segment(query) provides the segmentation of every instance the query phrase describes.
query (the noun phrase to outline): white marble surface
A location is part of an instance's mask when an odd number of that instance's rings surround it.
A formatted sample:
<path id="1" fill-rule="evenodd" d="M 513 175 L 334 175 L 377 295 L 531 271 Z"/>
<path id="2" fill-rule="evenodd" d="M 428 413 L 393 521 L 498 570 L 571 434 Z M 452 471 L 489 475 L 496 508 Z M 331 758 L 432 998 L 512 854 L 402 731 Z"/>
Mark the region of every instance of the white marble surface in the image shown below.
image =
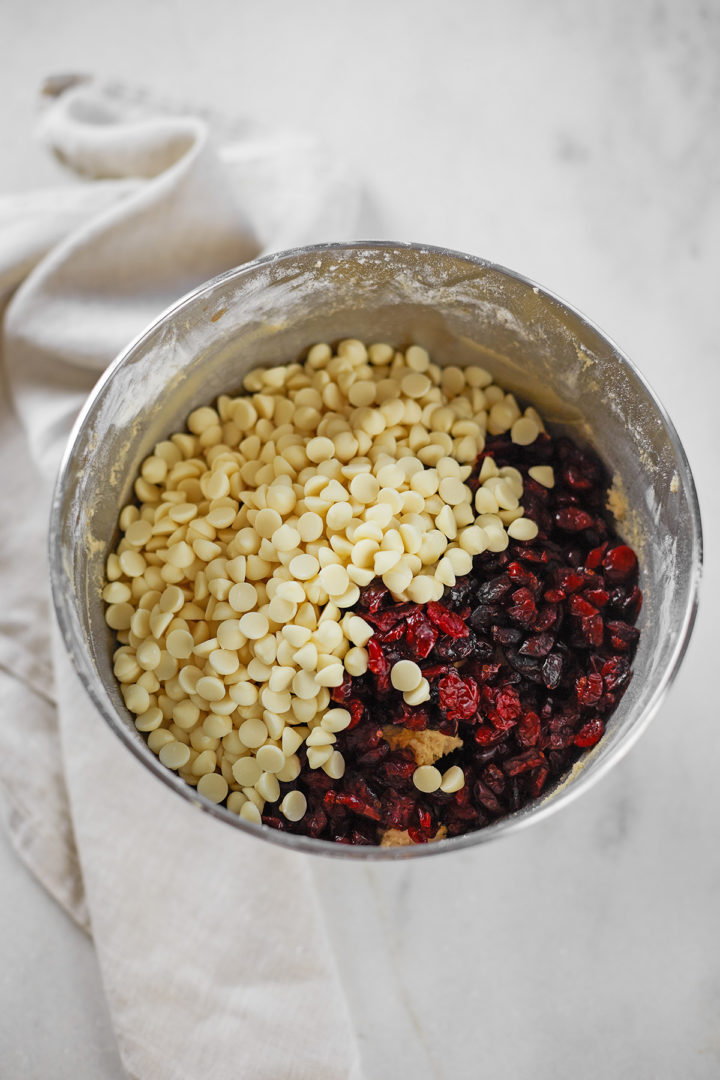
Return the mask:
<path id="1" fill-rule="evenodd" d="M 488 257 L 532 276 L 584 310 L 629 352 L 671 411 L 695 471 L 708 541 L 707 569 L 696 634 L 672 694 L 644 738 L 612 775 L 563 813 L 521 835 L 483 849 L 407 865 L 366 869 L 320 859 L 314 865 L 370 1079 L 475 1077 L 703 1080 L 720 1075 L 720 854 L 718 850 L 717 702 L 713 607 L 717 604 L 718 450 L 717 284 L 720 279 L 720 8 L 707 3 L 507 3 L 257 3 L 126 0 L 115 12 L 86 0 L 67 0 L 51 20 L 40 0 L 5 0 L 0 106 L 1 193 L 57 182 L 62 174 L 30 137 L 35 90 L 48 73 L 77 69 L 144 84 L 157 92 L 279 125 L 315 130 L 353 163 L 368 191 L 366 235 L 444 244 Z M 0 845 L 0 1072 L 11 1080 L 111 1080 L 122 1075 L 88 942 L 30 879 L 4 841 Z"/>

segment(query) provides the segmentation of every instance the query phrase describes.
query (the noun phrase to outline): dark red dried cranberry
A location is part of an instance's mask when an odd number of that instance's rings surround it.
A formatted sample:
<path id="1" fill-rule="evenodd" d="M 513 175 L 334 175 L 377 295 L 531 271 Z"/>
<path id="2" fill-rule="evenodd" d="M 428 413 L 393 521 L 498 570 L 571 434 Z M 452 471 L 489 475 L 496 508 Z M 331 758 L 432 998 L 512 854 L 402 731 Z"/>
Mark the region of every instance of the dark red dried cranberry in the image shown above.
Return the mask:
<path id="1" fill-rule="evenodd" d="M 532 627 L 537 615 L 537 610 L 533 594 L 527 587 L 522 587 L 512 592 L 512 605 L 507 608 L 507 614 L 510 619 L 527 629 Z"/>
<path id="2" fill-rule="evenodd" d="M 379 579 L 375 580 L 361 589 L 358 606 L 371 613 L 379 609 L 382 604 L 389 598 L 389 592 L 387 588 Z"/>
<path id="3" fill-rule="evenodd" d="M 613 583 L 627 581 L 636 574 L 638 565 L 636 556 L 633 550 L 627 545 L 620 545 L 609 550 L 603 559 L 602 564 L 608 580 Z"/>
<path id="4" fill-rule="evenodd" d="M 337 703 L 345 703 L 349 698 L 352 693 L 353 688 L 351 678 L 347 672 L 343 673 L 343 682 L 337 687 L 332 688 L 331 693 L 332 700 Z"/>
<path id="5" fill-rule="evenodd" d="M 543 665 L 542 672 L 545 684 L 550 690 L 554 689 L 559 685 L 563 670 L 564 665 L 562 656 L 556 653 L 551 653 L 546 659 Z"/>
<path id="6" fill-rule="evenodd" d="M 477 682 L 470 676 L 464 678 L 454 671 L 449 671 L 438 683 L 439 701 L 440 707 L 446 714 L 449 719 L 466 720 L 472 718 L 477 711 L 479 703 L 479 692 Z"/>
<path id="7" fill-rule="evenodd" d="M 502 795 L 506 786 L 506 780 L 505 776 L 498 766 L 491 762 L 482 771 L 481 777 L 485 784 L 497 795 Z"/>
<path id="8" fill-rule="evenodd" d="M 522 709 L 518 692 L 513 686 L 506 686 L 499 690 L 495 697 L 495 708 L 498 715 L 505 721 L 513 721 L 517 720 L 521 713 Z"/>
<path id="9" fill-rule="evenodd" d="M 604 725 L 601 719 L 597 718 L 585 724 L 576 735 L 574 741 L 575 745 L 581 748 L 585 748 L 590 747 L 596 744 L 604 733 Z"/>
<path id="10" fill-rule="evenodd" d="M 474 634 L 469 633 L 466 637 L 449 638 L 444 635 L 438 641 L 435 648 L 436 655 L 444 660 L 450 661 L 454 663 L 465 659 L 474 655 L 476 640 Z"/>
<path id="11" fill-rule="evenodd" d="M 505 808 L 493 791 L 479 780 L 473 785 L 473 794 L 475 798 L 486 810 L 495 815 L 501 815 L 505 812 Z"/>
<path id="12" fill-rule="evenodd" d="M 611 647 L 618 652 L 629 652 L 633 650 L 639 637 L 639 630 L 635 627 L 621 621 L 609 621 L 607 624 Z"/>
<path id="13" fill-rule="evenodd" d="M 351 720 L 347 730 L 351 730 L 354 728 L 363 720 L 365 712 L 365 707 L 362 701 L 358 700 L 353 700 L 346 702 L 347 708 L 351 715 Z"/>
<path id="14" fill-rule="evenodd" d="M 594 648 L 600 648 L 603 642 L 604 628 L 602 617 L 598 614 L 594 614 L 581 619 L 581 633 L 588 646 Z"/>
<path id="15" fill-rule="evenodd" d="M 627 660 L 623 657 L 617 656 L 605 662 L 602 667 L 600 673 L 603 679 L 605 687 L 609 692 L 622 687 L 628 682 L 630 675 L 630 668 Z"/>
<path id="16" fill-rule="evenodd" d="M 436 643 L 438 635 L 438 631 L 426 617 L 423 611 L 419 608 L 408 616 L 406 623 L 406 639 L 407 645 L 413 659 L 424 659 L 429 655 Z"/>
<path id="17" fill-rule="evenodd" d="M 469 633 L 469 629 L 463 619 L 438 603 L 431 602 L 426 605 L 427 616 L 436 627 L 443 633 L 453 638 L 461 638 L 466 637 Z"/>
<path id="18" fill-rule="evenodd" d="M 390 829 L 406 830 L 411 823 L 416 804 L 413 795 L 407 794 L 400 794 L 391 789 L 382 794 L 382 818 L 384 827 Z M 413 761 L 413 769 L 417 768 Z"/>
<path id="19" fill-rule="evenodd" d="M 366 646 L 368 653 L 368 668 L 374 675 L 384 675 L 389 672 L 390 666 L 379 642 L 375 637 L 371 637 Z"/>
<path id="20" fill-rule="evenodd" d="M 539 766 L 531 772 L 528 788 L 528 796 L 532 799 L 537 798 L 542 790 L 550 774 L 550 770 L 548 764 L 544 764 Z"/>
<path id="21" fill-rule="evenodd" d="M 476 743 L 481 746 L 489 746 L 498 744 L 504 739 L 505 735 L 504 731 L 488 725 L 483 724 L 476 727 L 473 733 L 473 738 Z"/>
<path id="22" fill-rule="evenodd" d="M 548 633 L 540 633 L 526 639 L 520 647 L 519 652 L 523 655 L 534 657 L 544 657 L 549 653 L 553 646 L 555 641 L 555 637 Z"/>
<path id="23" fill-rule="evenodd" d="M 570 596 L 568 607 L 570 613 L 576 616 L 592 616 L 597 614 L 597 608 L 582 596 L 578 594 Z"/>
<path id="24" fill-rule="evenodd" d="M 502 575 L 480 585 L 476 592 L 476 597 L 479 604 L 493 604 L 501 601 L 507 592 L 513 587 L 513 583 L 510 577 L 506 575 Z"/>
<path id="25" fill-rule="evenodd" d="M 424 843 L 431 839 L 437 830 L 432 814 L 428 808 L 416 807 L 413 815 L 415 820 L 408 830 L 410 837 L 414 843 Z"/>
<path id="26" fill-rule="evenodd" d="M 519 744 L 524 747 L 530 747 L 536 744 L 540 736 L 540 718 L 535 712 L 529 711 L 520 716 L 516 729 L 516 737 Z"/>
<path id="27" fill-rule="evenodd" d="M 592 528 L 595 523 L 595 519 L 585 511 L 574 507 L 569 507 L 559 510 L 555 515 L 555 523 L 561 529 L 568 532 L 577 532 Z"/>
<path id="28" fill-rule="evenodd" d="M 603 680 L 601 675 L 593 674 L 580 676 L 576 682 L 576 691 L 578 704 L 591 707 L 596 705 L 600 699 L 603 693 Z"/>
<path id="29" fill-rule="evenodd" d="M 366 785 L 356 781 L 355 787 L 359 789 L 358 793 L 340 791 L 332 789 L 327 792 L 324 798 L 324 805 L 328 808 L 339 806 L 343 807 L 358 815 L 369 818 L 374 821 L 379 822 L 382 817 L 380 804 L 378 799 L 371 795 Z"/>
<path id="30" fill-rule="evenodd" d="M 529 749 L 505 762 L 503 767 L 507 776 L 513 777 L 537 767 L 545 764 L 545 758 L 541 751 L 533 749 Z"/>
<path id="31" fill-rule="evenodd" d="M 591 550 L 588 554 L 585 561 L 585 565 L 588 570 L 596 570 L 600 565 L 607 549 L 608 543 L 606 542 L 598 547 Z"/>

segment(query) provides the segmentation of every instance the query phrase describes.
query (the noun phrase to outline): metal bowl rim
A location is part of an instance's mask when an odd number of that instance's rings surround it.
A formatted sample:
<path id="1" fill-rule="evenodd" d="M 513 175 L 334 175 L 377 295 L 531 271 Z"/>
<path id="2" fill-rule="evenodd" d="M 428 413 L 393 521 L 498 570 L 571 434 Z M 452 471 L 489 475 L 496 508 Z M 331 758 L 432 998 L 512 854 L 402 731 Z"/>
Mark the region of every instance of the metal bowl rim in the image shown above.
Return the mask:
<path id="1" fill-rule="evenodd" d="M 587 791 L 628 752 L 656 714 L 676 676 L 688 646 L 696 618 L 703 559 L 702 526 L 697 492 L 687 456 L 671 418 L 645 377 L 613 339 L 574 306 L 527 276 L 486 259 L 439 246 L 408 242 L 361 240 L 307 245 L 264 255 L 220 274 L 193 289 L 169 306 L 129 343 L 107 367 L 91 391 L 73 426 L 59 469 L 52 496 L 48 542 L 48 553 L 53 604 L 63 641 L 82 686 L 107 723 L 138 760 L 168 786 L 199 809 L 248 834 L 293 850 L 335 857 L 389 861 L 457 851 L 507 835 L 542 820 Z M 96 403 L 117 371 L 163 323 L 167 322 L 189 305 L 211 294 L 223 283 L 255 273 L 259 268 L 323 252 L 350 253 L 362 251 L 410 251 L 447 257 L 498 273 L 525 286 L 564 309 L 602 339 L 612 351 L 613 358 L 625 365 L 644 388 L 663 422 L 678 460 L 679 476 L 690 504 L 692 541 L 688 597 L 675 649 L 653 692 L 630 729 L 620 735 L 604 761 L 592 774 L 582 773 L 543 806 L 520 811 L 482 829 L 422 845 L 394 847 L 351 846 L 289 833 L 247 822 L 220 805 L 212 803 L 162 765 L 157 757 L 145 755 L 101 689 L 75 621 L 71 590 L 62 565 L 60 519 L 68 477 L 77 445 L 81 445 Z"/>

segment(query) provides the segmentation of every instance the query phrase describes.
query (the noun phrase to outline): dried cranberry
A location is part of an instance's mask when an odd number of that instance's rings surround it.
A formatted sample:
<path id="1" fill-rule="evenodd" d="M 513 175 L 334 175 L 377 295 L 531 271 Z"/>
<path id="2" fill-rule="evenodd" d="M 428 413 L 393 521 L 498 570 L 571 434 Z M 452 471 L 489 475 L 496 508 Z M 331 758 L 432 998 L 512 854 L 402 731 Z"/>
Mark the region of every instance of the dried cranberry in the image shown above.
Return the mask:
<path id="1" fill-rule="evenodd" d="M 414 823 L 408 829 L 410 837 L 416 843 L 423 843 L 431 839 L 435 832 L 436 828 L 432 815 L 429 809 L 420 807 L 416 807 L 413 815 L 415 819 Z"/>
<path id="2" fill-rule="evenodd" d="M 449 638 L 443 635 L 437 643 L 435 650 L 439 658 L 453 662 L 457 662 L 466 659 L 474 654 L 476 642 L 475 636 L 469 633 L 467 637 Z"/>
<path id="3" fill-rule="evenodd" d="M 563 670 L 563 657 L 556 653 L 551 653 L 546 659 L 543 665 L 542 672 L 545 685 L 550 689 L 554 689 L 559 685 Z"/>
<path id="4" fill-rule="evenodd" d="M 368 612 L 372 613 L 378 610 L 383 603 L 389 596 L 389 592 L 386 586 L 376 578 L 374 581 L 361 589 L 360 596 L 358 603 L 359 607 L 363 608 Z"/>
<path id="5" fill-rule="evenodd" d="M 361 721 L 364 718 L 365 710 L 364 704 L 358 700 L 352 700 L 346 703 L 351 716 L 351 720 L 347 730 L 351 730 L 357 726 Z"/>
<path id="6" fill-rule="evenodd" d="M 505 595 L 512 587 L 513 583 L 510 577 L 505 574 L 481 585 L 476 592 L 477 601 L 481 604 L 493 604 L 502 600 Z"/>
<path id="7" fill-rule="evenodd" d="M 626 581 L 636 574 L 638 565 L 636 555 L 628 545 L 620 545 L 609 550 L 603 559 L 602 564 L 608 580 L 613 583 Z"/>
<path id="8" fill-rule="evenodd" d="M 598 613 L 587 617 L 583 617 L 581 621 L 581 632 L 584 639 L 589 647 L 597 648 L 601 647 L 603 641 L 604 627 L 602 618 Z"/>
<path id="9" fill-rule="evenodd" d="M 536 744 L 540 736 L 540 718 L 535 712 L 529 711 L 520 716 L 516 729 L 516 737 L 520 745 L 524 747 L 530 747 Z"/>
<path id="10" fill-rule="evenodd" d="M 603 693 L 603 680 L 601 675 L 594 674 L 580 676 L 576 682 L 576 691 L 578 703 L 584 706 L 595 706 L 600 699 Z"/>
<path id="11" fill-rule="evenodd" d="M 604 663 L 600 673 L 603 679 L 605 688 L 609 691 L 621 688 L 628 682 L 630 675 L 630 668 L 627 661 L 624 657 L 616 656 Z"/>
<path id="12" fill-rule="evenodd" d="M 534 657 L 544 657 L 550 652 L 555 642 L 555 637 L 548 633 L 540 633 L 526 639 L 520 647 L 519 652 L 523 655 Z"/>
<path id="13" fill-rule="evenodd" d="M 513 777 L 537 767 L 545 764 L 545 758 L 541 751 L 533 749 L 529 749 L 505 762 L 503 767 L 507 776 Z"/>
<path id="14" fill-rule="evenodd" d="M 550 770 L 548 764 L 542 764 L 532 771 L 530 781 L 528 787 L 528 796 L 533 799 L 538 797 L 544 786 L 550 774 Z"/>
<path id="15" fill-rule="evenodd" d="M 604 724 L 598 717 L 585 724 L 576 735 L 574 741 L 575 745 L 581 748 L 585 748 L 590 747 L 596 744 L 604 733 Z"/>
<path id="16" fill-rule="evenodd" d="M 478 686 L 475 680 L 469 676 L 464 678 L 454 671 L 450 671 L 438 683 L 438 687 L 440 708 L 444 711 L 449 719 L 466 720 L 471 718 L 476 713 L 479 703 L 479 693 Z"/>
<path id="17" fill-rule="evenodd" d="M 461 638 L 466 637 L 469 633 L 469 629 L 464 620 L 438 603 L 434 602 L 427 603 L 426 609 L 428 617 L 441 632 L 453 638 Z"/>
<path id="18" fill-rule="evenodd" d="M 499 816 L 505 812 L 505 808 L 494 793 L 484 784 L 480 781 L 476 781 L 473 788 L 473 793 L 476 800 L 487 810 L 491 813 Z"/>
<path id="19" fill-rule="evenodd" d="M 569 507 L 556 512 L 555 519 L 556 525 L 561 529 L 568 532 L 577 532 L 592 528 L 595 523 L 595 519 L 588 513 L 575 507 Z"/>
<path id="20" fill-rule="evenodd" d="M 586 582 L 584 575 L 580 570 L 562 567 L 557 571 L 556 578 L 558 585 L 563 591 L 566 594 L 577 592 L 582 589 Z"/>
<path id="21" fill-rule="evenodd" d="M 494 745 L 502 741 L 504 737 L 504 731 L 493 726 L 485 725 L 481 725 L 476 727 L 473 734 L 473 738 L 476 743 L 481 746 L 487 746 Z"/>
<path id="22" fill-rule="evenodd" d="M 413 659 L 425 659 L 430 653 L 435 645 L 438 635 L 438 631 L 426 617 L 421 609 L 419 609 L 407 616 L 406 629 L 406 641 Z"/>
<path id="23" fill-rule="evenodd" d="M 618 652 L 628 652 L 632 651 L 639 637 L 639 630 L 635 627 L 621 621 L 609 621 L 607 624 L 611 647 Z"/>
<path id="24" fill-rule="evenodd" d="M 380 770 L 380 779 L 395 789 L 407 786 L 411 780 L 417 766 L 412 752 L 408 749 L 400 749 L 388 755 Z"/>
<path id="25" fill-rule="evenodd" d="M 482 779 L 487 786 L 497 795 L 502 795 L 506 786 L 506 780 L 505 776 L 498 766 L 491 762 L 482 771 Z"/>
<path id="26" fill-rule="evenodd" d="M 585 561 L 585 565 L 588 570 L 596 570 L 600 565 L 607 549 L 608 543 L 606 542 L 598 547 L 591 550 L 588 554 Z"/>
<path id="27" fill-rule="evenodd" d="M 577 594 L 570 597 L 568 608 L 571 614 L 578 616 L 594 616 L 597 612 L 597 608 L 582 596 Z"/>
<path id="28" fill-rule="evenodd" d="M 332 789 L 327 792 L 324 798 L 325 807 L 341 806 L 356 814 L 369 818 L 375 821 L 380 821 L 382 816 L 379 800 L 370 794 L 366 785 L 355 784 L 361 789 L 359 793 L 337 791 Z"/>
<path id="29" fill-rule="evenodd" d="M 367 643 L 368 659 L 368 668 L 373 674 L 380 675 L 388 674 L 390 666 L 386 658 L 379 642 L 375 637 L 371 637 Z"/>
<path id="30" fill-rule="evenodd" d="M 507 609 L 507 614 L 510 619 L 525 628 L 531 628 L 537 616 L 537 611 L 534 597 L 531 591 L 527 587 L 522 587 L 512 593 L 513 604 Z"/>
<path id="31" fill-rule="evenodd" d="M 413 796 L 400 794 L 392 789 L 383 794 L 382 801 L 382 820 L 385 828 L 392 829 L 406 830 L 411 823 L 415 809 L 415 800 Z M 413 764 L 413 769 L 417 767 Z"/>

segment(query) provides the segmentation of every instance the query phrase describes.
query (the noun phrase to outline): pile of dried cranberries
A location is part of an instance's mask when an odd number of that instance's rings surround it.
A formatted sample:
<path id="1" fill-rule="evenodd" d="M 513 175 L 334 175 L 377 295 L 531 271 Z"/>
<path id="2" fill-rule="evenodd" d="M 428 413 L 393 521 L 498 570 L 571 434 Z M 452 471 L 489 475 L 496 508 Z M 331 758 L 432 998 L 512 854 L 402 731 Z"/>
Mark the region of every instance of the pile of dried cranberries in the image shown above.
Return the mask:
<path id="1" fill-rule="evenodd" d="M 301 821 L 291 823 L 274 810 L 261 818 L 268 826 L 340 843 L 374 845 L 383 842 L 421 842 L 478 829 L 521 808 L 563 777 L 584 750 L 598 742 L 630 679 L 639 630 L 634 625 L 642 605 L 636 554 L 616 536 L 605 508 L 610 477 L 597 456 L 568 439 L 541 434 L 529 448 L 513 443 L 508 435 L 490 436 L 467 484 L 474 490 L 484 457 L 491 456 L 498 467 L 513 466 L 523 474 L 525 516 L 539 525 L 537 538 L 524 542 L 512 540 L 505 551 L 475 556 L 471 572 L 446 591 L 440 603 L 395 603 L 379 578 L 363 589 L 356 610 L 375 630 L 367 645 L 370 666 L 362 677 L 348 676 L 332 692 L 332 701 L 350 711 L 352 722 L 336 739 L 347 766 L 340 780 L 306 767 L 304 747 L 299 751 L 303 767 L 295 785 L 305 793 L 309 809 Z M 459 791 L 423 793 L 412 782 L 424 733 L 432 733 L 431 761 L 440 753 L 442 770 L 459 765 L 466 779 Z M 390 683 L 390 669 L 402 658 L 415 661 L 430 684 L 431 698 L 421 706 L 408 706 Z M 552 466 L 556 483 L 549 489 L 533 479 L 528 470 L 539 464 Z"/>

